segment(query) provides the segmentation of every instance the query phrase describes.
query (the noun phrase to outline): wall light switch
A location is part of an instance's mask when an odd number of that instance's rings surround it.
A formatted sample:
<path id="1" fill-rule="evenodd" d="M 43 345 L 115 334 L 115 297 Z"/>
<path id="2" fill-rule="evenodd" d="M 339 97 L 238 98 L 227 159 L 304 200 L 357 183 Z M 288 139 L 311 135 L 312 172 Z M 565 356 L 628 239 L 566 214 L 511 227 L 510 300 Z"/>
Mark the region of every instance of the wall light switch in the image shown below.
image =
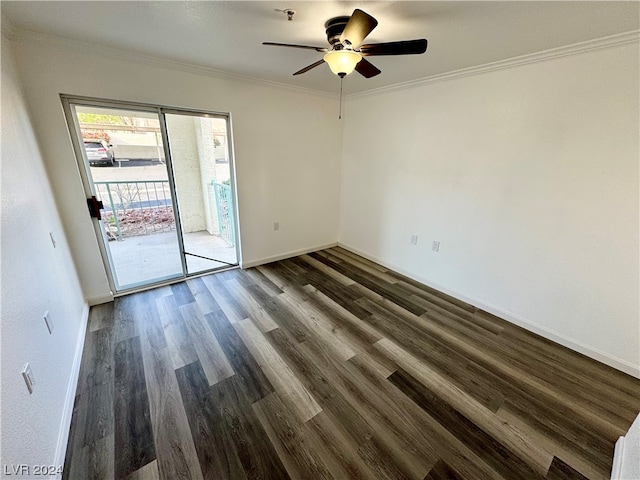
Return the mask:
<path id="1" fill-rule="evenodd" d="M 30 394 L 32 394 L 34 389 L 35 383 L 35 378 L 33 374 L 33 372 L 29 364 L 27 362 L 23 368 L 22 373 L 23 377 Z"/>
<path id="2" fill-rule="evenodd" d="M 45 323 L 50 334 L 52 334 L 54 326 L 53 323 L 50 313 L 47 310 L 43 316 Z"/>
<path id="3" fill-rule="evenodd" d="M 413 245 L 417 245 L 418 237 L 417 235 L 413 234 L 412 233 L 410 243 Z"/>
<path id="4" fill-rule="evenodd" d="M 439 251 L 440 243 L 439 241 L 433 241 L 432 246 L 432 251 L 437 252 Z"/>

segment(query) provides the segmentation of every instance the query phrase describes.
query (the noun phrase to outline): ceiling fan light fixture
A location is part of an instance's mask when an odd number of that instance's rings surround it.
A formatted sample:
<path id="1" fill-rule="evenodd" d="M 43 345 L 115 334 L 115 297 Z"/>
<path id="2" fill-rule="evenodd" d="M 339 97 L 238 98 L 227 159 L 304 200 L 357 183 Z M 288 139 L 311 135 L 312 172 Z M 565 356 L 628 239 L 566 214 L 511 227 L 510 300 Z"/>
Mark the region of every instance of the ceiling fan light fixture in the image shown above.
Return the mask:
<path id="1" fill-rule="evenodd" d="M 353 72 L 357 64 L 363 57 L 357 52 L 350 50 L 342 49 L 344 50 L 333 50 L 324 55 L 324 60 L 328 63 L 331 70 L 334 74 L 342 77 Z"/>
<path id="2" fill-rule="evenodd" d="M 326 53 L 323 58 L 301 69 L 292 75 L 296 76 L 305 73 L 327 62 L 332 72 L 342 78 L 356 70 L 359 74 L 366 78 L 373 78 L 382 72 L 364 57 L 375 56 L 389 56 L 423 54 L 427 48 L 427 39 L 421 39 L 379 43 L 363 44 L 364 39 L 377 27 L 378 22 L 374 17 L 359 9 L 355 9 L 351 16 L 340 16 L 331 18 L 325 22 L 325 30 L 330 48 L 303 45 L 269 42 L 263 42 L 263 45 L 267 45 L 303 49 Z"/>

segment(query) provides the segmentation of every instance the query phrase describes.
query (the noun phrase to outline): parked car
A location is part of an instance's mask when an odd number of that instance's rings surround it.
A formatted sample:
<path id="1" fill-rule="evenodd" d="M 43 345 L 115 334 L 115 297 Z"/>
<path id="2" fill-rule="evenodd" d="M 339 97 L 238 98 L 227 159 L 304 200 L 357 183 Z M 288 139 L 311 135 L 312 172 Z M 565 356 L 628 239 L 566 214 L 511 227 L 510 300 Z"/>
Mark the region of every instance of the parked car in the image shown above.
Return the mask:
<path id="1" fill-rule="evenodd" d="M 102 140 L 85 140 L 84 145 L 88 161 L 89 161 L 90 165 L 98 165 L 100 164 L 109 166 L 113 166 L 115 162 L 115 155 L 113 146 Z"/>

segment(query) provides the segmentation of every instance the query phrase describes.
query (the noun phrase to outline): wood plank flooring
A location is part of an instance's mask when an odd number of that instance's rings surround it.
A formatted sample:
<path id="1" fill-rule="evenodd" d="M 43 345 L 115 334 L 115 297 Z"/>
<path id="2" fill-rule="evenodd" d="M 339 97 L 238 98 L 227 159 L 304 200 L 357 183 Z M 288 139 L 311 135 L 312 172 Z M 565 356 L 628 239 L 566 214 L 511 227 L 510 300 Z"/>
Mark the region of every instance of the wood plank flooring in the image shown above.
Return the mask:
<path id="1" fill-rule="evenodd" d="M 337 247 L 248 270 L 233 270 L 117 299 L 112 303 L 91 308 L 64 470 L 64 479 L 214 479 L 360 479 L 364 480 L 589 479 L 609 479 L 615 440 L 626 431 L 640 409 L 640 381 L 528 332 L 480 310 Z"/>

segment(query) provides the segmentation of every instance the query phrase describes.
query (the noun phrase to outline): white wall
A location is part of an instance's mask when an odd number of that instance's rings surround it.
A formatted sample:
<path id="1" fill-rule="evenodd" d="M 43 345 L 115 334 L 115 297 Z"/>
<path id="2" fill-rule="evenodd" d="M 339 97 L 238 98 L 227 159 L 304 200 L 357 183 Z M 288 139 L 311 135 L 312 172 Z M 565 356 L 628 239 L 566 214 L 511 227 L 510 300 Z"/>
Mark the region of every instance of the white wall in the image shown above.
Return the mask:
<path id="1" fill-rule="evenodd" d="M 640 377 L 639 284 L 639 176 L 639 51 L 637 43 L 502 70 L 348 99 L 344 137 L 341 197 L 340 243 L 521 324 Z M 441 242 L 439 253 L 431 252 L 433 239 Z M 419 235 L 418 246 L 410 246 L 411 234 Z"/>
<path id="2" fill-rule="evenodd" d="M 3 38 L 1 80 L 2 87 L 1 182 L 1 286 L 2 298 L 0 327 L 1 349 L 1 465 L 54 465 L 63 460 L 79 363 L 74 365 L 74 356 L 82 339 L 87 311 L 61 223 L 43 165 L 42 157 L 31 124 L 9 42 Z M 34 392 L 30 396 L 21 375 L 21 371 L 26 361 L 31 364 L 36 381 Z M 53 334 L 48 333 L 43 318 L 44 311 L 49 311 L 54 323 Z M 55 249 L 49 236 L 51 232 L 57 243 Z M 61 448 L 56 457 L 56 447 L 59 443 Z M 71 404 L 66 401 L 68 391 Z"/>
<path id="3" fill-rule="evenodd" d="M 109 291 L 94 232 L 86 210 L 83 192 L 59 98 L 60 93 L 160 104 L 232 113 L 243 263 L 250 264 L 269 258 L 337 242 L 341 137 L 341 124 L 336 115 L 336 99 L 330 96 L 246 81 L 205 75 L 191 68 L 172 68 L 165 62 L 150 62 L 124 53 L 46 38 L 30 36 L 16 44 L 16 59 L 23 78 L 36 133 L 44 147 L 43 154 L 86 297 L 91 301 L 102 300 Z M 280 232 L 273 232 L 274 221 L 280 221 Z"/>

